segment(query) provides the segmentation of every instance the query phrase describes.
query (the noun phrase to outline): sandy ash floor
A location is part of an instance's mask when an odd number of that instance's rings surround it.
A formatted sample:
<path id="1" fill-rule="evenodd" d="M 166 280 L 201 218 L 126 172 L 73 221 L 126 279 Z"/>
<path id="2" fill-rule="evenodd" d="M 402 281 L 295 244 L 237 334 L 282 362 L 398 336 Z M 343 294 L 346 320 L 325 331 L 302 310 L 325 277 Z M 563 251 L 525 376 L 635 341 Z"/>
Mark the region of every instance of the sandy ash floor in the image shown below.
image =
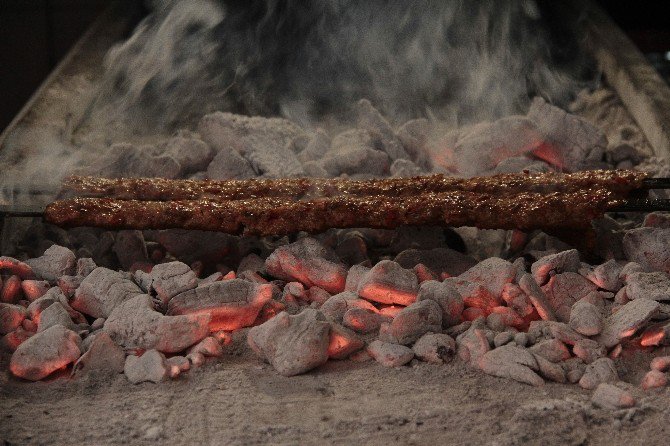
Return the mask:
<path id="1" fill-rule="evenodd" d="M 670 393 L 668 389 L 646 392 L 630 386 L 638 402 L 634 409 L 614 411 L 594 409 L 589 402 L 590 392 L 573 385 L 546 384 L 542 387 L 533 387 L 471 370 L 458 360 L 448 365 L 439 366 L 414 361 L 408 366 L 395 369 L 385 368 L 374 362 L 331 361 L 308 374 L 289 378 L 282 377 L 243 348 L 214 360 L 174 381 L 131 385 L 122 374 L 106 380 L 85 378 L 73 380 L 62 378 L 36 383 L 20 382 L 3 373 L 0 383 L 0 445 L 38 444 L 203 444 L 207 445 L 294 444 L 439 444 L 526 445 L 614 445 L 668 444 L 670 440 Z M 617 364 L 624 380 L 637 384 L 648 367 L 650 356 L 644 353 L 631 353 Z M 6 361 L 0 365 L 6 371 Z"/>

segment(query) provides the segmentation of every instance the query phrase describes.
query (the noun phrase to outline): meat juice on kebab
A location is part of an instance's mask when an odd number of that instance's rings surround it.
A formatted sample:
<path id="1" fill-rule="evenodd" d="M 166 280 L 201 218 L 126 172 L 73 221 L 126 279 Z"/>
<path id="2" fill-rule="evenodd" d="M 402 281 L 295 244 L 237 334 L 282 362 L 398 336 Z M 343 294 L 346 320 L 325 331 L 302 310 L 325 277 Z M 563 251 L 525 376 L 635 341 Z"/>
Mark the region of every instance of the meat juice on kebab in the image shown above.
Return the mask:
<path id="1" fill-rule="evenodd" d="M 93 196 L 111 195 L 115 198 L 75 198 L 56 201 L 47 207 L 45 215 L 47 221 L 64 227 L 81 226 L 94 226 L 112 229 L 155 229 L 178 228 L 208 230 L 247 235 L 283 235 L 300 231 L 316 233 L 331 228 L 368 227 L 389 229 L 405 225 L 473 226 L 489 229 L 517 229 L 525 231 L 540 229 L 562 234 L 590 229 L 590 221 L 626 203 L 626 199 L 644 187 L 646 174 L 634 171 L 591 171 L 572 174 L 510 174 L 479 178 L 459 179 L 438 175 L 405 179 L 389 179 L 356 181 L 337 179 L 309 179 L 202 181 L 151 179 L 102 179 L 83 177 L 73 177 L 65 181 L 64 191 Z"/>

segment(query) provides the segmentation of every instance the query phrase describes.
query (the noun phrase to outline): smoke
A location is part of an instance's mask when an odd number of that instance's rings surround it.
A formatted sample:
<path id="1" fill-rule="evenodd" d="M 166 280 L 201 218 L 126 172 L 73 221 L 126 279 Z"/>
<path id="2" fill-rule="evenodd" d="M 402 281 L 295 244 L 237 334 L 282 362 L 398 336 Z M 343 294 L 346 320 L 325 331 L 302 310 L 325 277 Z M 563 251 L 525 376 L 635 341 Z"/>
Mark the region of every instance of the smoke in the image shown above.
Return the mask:
<path id="1" fill-rule="evenodd" d="M 461 124 L 500 117 L 525 110 L 530 96 L 540 95 L 554 103 L 565 104 L 584 83 L 579 79 L 588 65 L 574 42 L 565 41 L 565 35 L 574 35 L 574 29 L 551 30 L 536 1 L 415 0 L 411 2 L 386 0 L 318 0 L 176 1 L 162 0 L 154 2 L 153 11 L 128 40 L 111 50 L 107 58 L 105 77 L 89 118 L 92 125 L 118 134 L 168 131 L 191 123 L 209 111 L 224 110 L 255 115 L 282 115 L 307 125 L 330 119 L 347 122 L 351 105 L 361 98 L 368 98 L 385 114 L 397 122 L 414 117 L 429 117 Z M 573 53 L 559 61 L 560 51 Z M 562 35 L 559 48 L 555 38 Z"/>

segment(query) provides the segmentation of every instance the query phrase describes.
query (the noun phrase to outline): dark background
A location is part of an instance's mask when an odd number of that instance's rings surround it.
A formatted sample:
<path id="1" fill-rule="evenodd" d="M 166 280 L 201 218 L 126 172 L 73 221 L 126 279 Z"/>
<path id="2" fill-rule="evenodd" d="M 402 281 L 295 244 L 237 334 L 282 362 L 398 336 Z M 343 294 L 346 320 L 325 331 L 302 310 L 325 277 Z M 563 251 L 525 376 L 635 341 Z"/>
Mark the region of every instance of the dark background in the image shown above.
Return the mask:
<path id="1" fill-rule="evenodd" d="M 4 129 L 25 102 L 96 17 L 110 4 L 110 0 L 0 0 L 0 131 Z M 670 78 L 670 61 L 666 61 L 666 55 L 670 50 L 670 19 L 664 10 L 668 1 L 612 1 L 598 0 L 665 76 Z"/>

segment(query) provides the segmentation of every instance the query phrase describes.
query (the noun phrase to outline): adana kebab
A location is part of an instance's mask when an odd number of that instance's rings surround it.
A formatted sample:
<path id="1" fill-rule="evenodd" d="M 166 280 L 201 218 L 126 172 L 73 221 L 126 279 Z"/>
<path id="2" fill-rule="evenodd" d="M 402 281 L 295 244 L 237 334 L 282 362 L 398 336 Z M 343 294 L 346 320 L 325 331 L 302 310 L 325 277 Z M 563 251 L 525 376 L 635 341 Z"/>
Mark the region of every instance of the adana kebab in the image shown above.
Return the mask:
<path id="1" fill-rule="evenodd" d="M 628 170 L 598 170 L 566 174 L 555 173 L 519 174 L 506 174 L 466 179 L 437 175 L 409 178 L 400 178 L 365 180 L 323 179 L 306 178 L 212 181 L 174 180 L 151 178 L 108 179 L 88 177 L 69 177 L 64 182 L 61 196 L 111 197 L 121 200 L 167 201 L 208 199 L 213 200 L 233 200 L 269 197 L 298 200 L 311 198 L 345 196 L 367 196 L 410 197 L 422 193 L 438 193 L 451 191 L 474 192 L 495 195 L 505 195 L 528 192 L 546 193 L 553 192 L 575 192 L 587 189 L 606 189 L 625 198 L 631 191 L 642 188 L 647 173 Z"/>
<path id="2" fill-rule="evenodd" d="M 396 197 L 376 196 L 339 196 L 298 201 L 270 197 L 237 200 L 145 201 L 98 198 L 79 198 L 56 201 L 47 206 L 45 216 L 46 221 L 63 227 L 92 226 L 113 229 L 156 229 L 179 228 L 218 231 L 228 233 L 260 236 L 289 234 L 300 231 L 315 233 L 331 228 L 365 227 L 390 229 L 405 225 L 473 226 L 483 228 L 533 230 L 570 230 L 590 227 L 590 221 L 625 202 L 621 195 L 606 189 L 585 189 L 580 191 L 543 193 L 531 192 L 502 196 L 462 191 L 440 192 L 426 192 Z"/>

